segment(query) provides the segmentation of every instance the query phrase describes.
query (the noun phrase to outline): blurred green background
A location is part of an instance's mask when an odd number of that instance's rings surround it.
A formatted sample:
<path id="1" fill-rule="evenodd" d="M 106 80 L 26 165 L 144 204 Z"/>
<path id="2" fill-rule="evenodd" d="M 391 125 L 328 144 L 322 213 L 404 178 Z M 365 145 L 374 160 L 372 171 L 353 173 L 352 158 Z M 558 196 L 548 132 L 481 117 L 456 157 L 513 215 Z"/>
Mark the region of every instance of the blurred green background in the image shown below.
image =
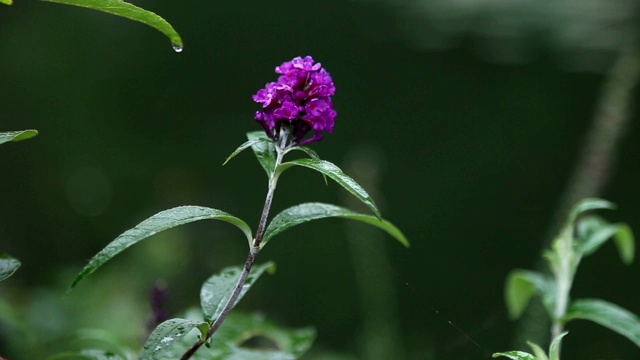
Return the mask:
<path id="1" fill-rule="evenodd" d="M 24 263 L 14 276 L 0 284 L 0 296 L 14 309 L 0 309 L 8 320 L 0 325 L 0 353 L 16 359 L 39 358 L 71 345 L 57 342 L 79 327 L 106 328 L 132 341 L 143 341 L 149 289 L 156 279 L 165 279 L 170 289 L 168 308 L 173 315 L 198 302 L 199 285 L 216 270 L 245 261 L 246 244 L 240 232 L 223 223 L 198 223 L 163 233 L 124 252 L 62 301 L 63 292 L 87 260 L 123 231 L 160 210 L 186 204 L 215 207 L 257 224 L 267 184 L 263 171 L 248 151 L 222 168 L 221 163 L 245 138 L 245 132 L 261 129 L 252 116 L 258 108 L 250 96 L 275 77 L 274 67 L 296 56 L 311 55 L 331 73 L 337 86 L 335 132 L 311 146 L 325 159 L 344 167 L 355 179 L 367 181 L 386 218 L 398 225 L 413 243 L 409 250 L 381 234 L 332 220 L 300 226 L 283 234 L 260 254 L 258 261 L 275 260 L 279 272 L 260 281 L 239 308 L 262 311 L 284 326 L 316 326 L 319 337 L 309 358 L 370 358 L 371 344 L 397 339 L 378 353 L 409 359 L 489 359 L 492 352 L 512 349 L 520 328 L 507 319 L 502 295 L 505 276 L 513 268 L 534 268 L 549 237 L 561 200 L 593 119 L 606 75 L 625 40 L 638 28 L 639 1 L 563 1 L 553 6 L 544 2 L 491 1 L 474 4 L 463 1 L 339 1 L 133 2 L 166 18 L 184 38 L 185 50 L 177 54 L 163 35 L 141 24 L 93 11 L 48 3 L 19 0 L 0 9 L 0 131 L 38 128 L 38 138 L 1 147 L 0 248 Z M 574 297 L 601 297 L 640 314 L 639 264 L 623 267 L 611 243 L 583 263 L 574 288 Z M 632 111 L 602 195 L 620 206 L 606 217 L 625 222 L 640 233 L 640 130 L 638 114 Z M 629 341 L 589 322 L 570 323 L 563 359 L 636 359 L 640 351 Z M 274 212 L 303 201 L 345 203 L 345 191 L 306 169 L 295 169 L 282 178 L 275 199 Z M 388 325 L 388 333 L 368 335 L 370 320 L 395 318 Z M 367 290 L 390 296 L 382 305 L 364 295 Z M 639 103 L 635 92 L 629 103 Z"/>

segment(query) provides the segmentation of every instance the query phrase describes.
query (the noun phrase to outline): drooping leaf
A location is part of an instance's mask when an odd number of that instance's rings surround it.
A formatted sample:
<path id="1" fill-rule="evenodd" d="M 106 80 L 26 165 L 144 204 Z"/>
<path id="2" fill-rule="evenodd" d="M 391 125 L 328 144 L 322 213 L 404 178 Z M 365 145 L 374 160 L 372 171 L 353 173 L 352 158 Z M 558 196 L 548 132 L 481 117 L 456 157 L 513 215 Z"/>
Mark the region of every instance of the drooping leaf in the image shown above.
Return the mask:
<path id="1" fill-rule="evenodd" d="M 0 144 L 12 141 L 14 142 L 28 139 L 33 137 L 37 135 L 39 131 L 32 129 L 27 130 L 17 131 L 4 132 L 0 132 Z M 11 4 L 11 2 L 8 3 Z"/>
<path id="2" fill-rule="evenodd" d="M 193 321 L 184 319 L 177 318 L 168 320 L 160 324 L 150 335 L 140 355 L 140 360 L 155 360 L 164 350 L 169 348 L 195 328 L 199 328 L 203 337 L 206 333 L 207 329 L 206 323 Z"/>
<path id="3" fill-rule="evenodd" d="M 382 217 L 373 200 L 365 190 L 353 179 L 345 174 L 339 167 L 332 163 L 327 161 L 315 159 L 298 159 L 281 164 L 275 172 L 280 173 L 293 166 L 303 166 L 317 171 L 331 178 L 361 201 L 379 218 Z"/>
<path id="4" fill-rule="evenodd" d="M 552 280 L 541 273 L 527 270 L 514 270 L 508 275 L 505 287 L 505 300 L 510 318 L 513 320 L 519 318 L 527 307 L 531 299 L 534 295 L 538 295 L 542 297 L 546 307 L 553 309 L 553 304 L 546 303 L 554 301 L 549 298 L 553 293 L 552 284 Z"/>
<path id="5" fill-rule="evenodd" d="M 6 254 L 0 254 L 0 281 L 4 280 L 14 274 L 21 265 L 20 261 Z"/>
<path id="6" fill-rule="evenodd" d="M 181 225 L 201 220 L 212 219 L 224 221 L 232 224 L 241 229 L 251 244 L 252 238 L 251 229 L 244 221 L 225 212 L 215 209 L 197 206 L 182 206 L 163 211 L 147 219 L 119 236 L 96 255 L 95 255 L 74 280 L 68 291 L 72 290 L 78 283 L 116 255 L 132 245 L 153 235 L 162 231 Z"/>
<path id="7" fill-rule="evenodd" d="M 567 335 L 569 333 L 567 332 L 563 332 L 554 339 L 553 340 L 550 346 L 550 349 L 549 354 L 550 360 L 560 360 L 560 345 L 563 337 Z"/>
<path id="8" fill-rule="evenodd" d="M 286 209 L 274 217 L 266 230 L 261 246 L 263 246 L 272 238 L 276 235 L 296 225 L 309 221 L 328 218 L 342 218 L 360 221 L 377 227 L 385 231 L 404 245 L 409 247 L 409 242 L 402 232 L 395 226 L 386 220 L 369 215 L 361 214 L 345 208 L 330 204 L 320 203 L 304 203 Z"/>
<path id="9" fill-rule="evenodd" d="M 593 253 L 609 239 L 614 239 L 621 259 L 625 264 L 629 264 L 633 262 L 635 250 L 635 243 L 632 230 L 628 225 L 623 223 L 611 224 L 605 220 L 597 216 L 590 216 L 578 222 L 577 227 L 577 250 L 586 256 Z"/>
<path id="10" fill-rule="evenodd" d="M 615 204 L 603 199 L 595 198 L 586 198 L 581 201 L 574 206 L 570 213 L 567 224 L 570 226 L 574 224 L 577 217 L 581 215 L 585 212 L 593 210 L 606 209 L 615 209 Z"/>
<path id="11" fill-rule="evenodd" d="M 494 358 L 502 357 L 506 357 L 512 360 L 538 360 L 535 356 L 529 353 L 521 351 L 508 351 L 510 352 L 505 352 L 495 353 L 491 356 Z"/>
<path id="12" fill-rule="evenodd" d="M 274 171 L 277 156 L 274 144 L 263 131 L 255 131 L 247 133 L 247 136 L 250 141 L 257 139 L 262 139 L 265 141 L 260 141 L 250 145 L 259 162 L 263 168 L 266 172 L 268 177 L 270 177 Z"/>
<path id="13" fill-rule="evenodd" d="M 320 160 L 320 158 L 318 154 L 312 149 L 308 147 L 304 146 L 297 146 L 291 149 L 293 150 L 297 150 L 301 151 L 305 153 L 312 159 Z"/>
<path id="14" fill-rule="evenodd" d="M 224 269 L 219 273 L 212 276 L 203 284 L 200 295 L 202 308 L 206 322 L 212 322 L 218 318 L 227 304 L 238 282 L 242 271 L 242 267 L 229 267 Z M 273 272 L 276 266 L 272 261 L 261 265 L 254 265 L 243 287 L 236 303 L 237 304 L 248 291 L 259 277 L 267 270 Z"/>
<path id="15" fill-rule="evenodd" d="M 228 156 L 228 158 L 224 161 L 223 166 L 227 163 L 234 157 L 246 149 L 253 146 L 253 145 L 258 143 L 261 142 L 267 141 L 267 139 L 263 138 L 255 138 L 247 141 L 238 147 L 232 154 Z"/>
<path id="16" fill-rule="evenodd" d="M 104 12 L 132 20 L 137 21 L 152 27 L 164 34 L 169 38 L 175 51 L 178 52 L 182 51 L 183 43 L 180 36 L 168 22 L 157 14 L 121 0 L 42 0 L 44 1 L 87 8 Z"/>
<path id="17" fill-rule="evenodd" d="M 625 337 L 631 341 L 640 348 L 640 319 L 634 314 L 629 311 L 609 302 L 599 299 L 580 299 L 573 302 L 570 306 L 565 317 L 561 318 L 565 322 L 575 319 L 579 319 L 590 320 L 615 332 Z"/>

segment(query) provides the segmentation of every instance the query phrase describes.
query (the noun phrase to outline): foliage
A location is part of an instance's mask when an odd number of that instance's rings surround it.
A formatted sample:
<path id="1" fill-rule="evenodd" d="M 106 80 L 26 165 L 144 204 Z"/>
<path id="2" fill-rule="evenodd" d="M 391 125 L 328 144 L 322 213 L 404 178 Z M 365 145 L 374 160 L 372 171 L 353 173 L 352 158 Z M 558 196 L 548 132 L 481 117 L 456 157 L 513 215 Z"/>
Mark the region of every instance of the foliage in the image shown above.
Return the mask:
<path id="1" fill-rule="evenodd" d="M 551 274 L 519 269 L 511 272 L 507 278 L 505 290 L 505 300 L 510 317 L 515 320 L 521 316 L 533 296 L 539 296 L 553 324 L 551 331 L 554 339 L 551 348 L 551 360 L 559 359 L 559 344 L 561 337 L 565 335 L 562 331 L 566 323 L 574 319 L 590 320 L 610 329 L 625 337 L 640 347 L 640 319 L 628 311 L 608 302 L 598 299 L 570 299 L 570 291 L 579 265 L 583 257 L 593 254 L 598 249 L 608 240 L 614 240 L 623 263 L 629 264 L 634 260 L 635 243 L 632 231 L 628 225 L 620 223 L 611 224 L 603 218 L 590 213 L 595 210 L 614 209 L 615 205 L 605 200 L 592 198 L 584 200 L 575 205 L 559 235 L 552 244 L 551 250 L 545 251 L 544 256 L 550 268 Z M 531 354 L 516 354 L 512 352 L 496 354 L 514 359 L 526 359 Z M 534 347 L 535 359 L 547 360 L 546 356 Z"/>
<path id="2" fill-rule="evenodd" d="M 129 247 L 164 230 L 201 220 L 222 220 L 236 226 L 242 231 L 249 243 L 249 255 L 244 266 L 227 268 L 212 276 L 203 284 L 201 292 L 201 311 L 204 317 L 199 320 L 176 318 L 165 321 L 152 332 L 140 355 L 140 359 L 174 359 L 181 354 L 185 354 L 180 358 L 211 359 L 250 358 L 289 359 L 301 354 L 310 346 L 313 336 L 310 330 L 303 331 L 306 335 L 299 339 L 299 332 L 278 332 L 278 337 L 269 331 L 259 331 L 246 328 L 242 332 L 268 337 L 276 344 L 279 352 L 261 355 L 234 346 L 221 335 L 211 344 L 212 336 L 220 327 L 235 305 L 265 271 L 273 271 L 274 264 L 253 265 L 256 255 L 273 237 L 292 227 L 309 221 L 327 218 L 342 218 L 355 220 L 375 226 L 385 231 L 405 246 L 409 246 L 409 242 L 399 229 L 388 221 L 381 218 L 379 210 L 367 192 L 355 181 L 334 164 L 319 159 L 316 153 L 305 148 L 303 152 L 311 157 L 282 163 L 283 156 L 295 147 L 280 147 L 280 143 L 271 140 L 263 133 L 252 132 L 247 134 L 249 140 L 237 148 L 224 163 L 250 147 L 269 177 L 269 189 L 262 218 L 254 235 L 246 222 L 221 210 L 195 206 L 183 206 L 163 211 L 151 217 L 119 236 L 93 258 L 89 262 L 71 284 L 70 290 L 102 265 Z M 313 169 L 333 180 L 372 210 L 375 216 L 358 213 L 335 205 L 318 203 L 306 203 L 291 207 L 278 214 L 267 224 L 266 219 L 278 178 L 285 170 L 296 165 Z M 256 318 L 246 324 L 234 322 L 221 329 L 262 324 Z M 206 356 L 196 352 L 204 344 L 220 345 L 208 352 Z M 195 340 L 187 335 L 196 330 L 199 334 Z M 262 330 L 273 329 L 272 325 L 260 325 Z M 286 138 L 287 134 L 284 129 L 280 135 Z"/>
<path id="3" fill-rule="evenodd" d="M 107 13 L 132 20 L 139 22 L 154 28 L 164 34 L 170 39 L 173 49 L 177 52 L 183 51 L 183 42 L 180 36 L 171 25 L 164 19 L 158 15 L 150 11 L 146 10 L 127 2 L 120 0 L 41 0 L 43 1 L 68 5 L 87 8 Z M 11 5 L 13 0 L 0 0 L 0 3 Z"/>

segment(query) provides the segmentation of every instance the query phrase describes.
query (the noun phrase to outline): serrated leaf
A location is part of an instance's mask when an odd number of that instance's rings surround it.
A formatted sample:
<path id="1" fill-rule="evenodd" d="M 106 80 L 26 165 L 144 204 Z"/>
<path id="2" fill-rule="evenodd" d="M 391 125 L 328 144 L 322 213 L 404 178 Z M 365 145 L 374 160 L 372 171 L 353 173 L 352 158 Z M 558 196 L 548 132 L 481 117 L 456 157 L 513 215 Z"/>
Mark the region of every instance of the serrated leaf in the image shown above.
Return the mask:
<path id="1" fill-rule="evenodd" d="M 549 360 L 546 354 L 542 348 L 540 346 L 535 343 L 528 341 L 527 342 L 527 343 L 532 349 L 536 359 L 539 360 Z"/>
<path id="2" fill-rule="evenodd" d="M 568 334 L 568 332 L 563 332 L 554 339 L 553 340 L 550 346 L 549 357 L 550 355 L 550 360 L 560 360 L 560 347 L 562 339 L 562 338 Z"/>
<path id="3" fill-rule="evenodd" d="M 574 223 L 578 216 L 582 215 L 585 212 L 594 210 L 605 209 L 615 209 L 615 204 L 603 199 L 595 198 L 586 198 L 581 201 L 574 206 L 570 213 L 567 224 L 570 226 Z"/>
<path id="4" fill-rule="evenodd" d="M 255 144 L 262 142 L 267 141 L 267 139 L 261 138 L 255 138 L 247 141 L 238 147 L 232 154 L 228 156 L 228 158 L 224 161 L 223 166 L 234 157 L 246 149 L 253 146 Z"/>
<path id="5" fill-rule="evenodd" d="M 577 250 L 586 256 L 592 254 L 609 239 L 614 239 L 621 259 L 625 264 L 629 264 L 633 262 L 635 250 L 635 244 L 633 234 L 631 228 L 626 224 L 621 223 L 611 224 L 599 217 L 595 216 L 591 216 L 578 222 L 577 231 L 578 235 L 577 244 Z"/>
<path id="6" fill-rule="evenodd" d="M 42 0 L 49 2 L 75 6 L 87 8 L 107 13 L 143 23 L 158 30 L 169 38 L 176 52 L 181 52 L 183 45 L 181 37 L 168 22 L 157 14 L 121 0 Z"/>
<path id="7" fill-rule="evenodd" d="M 305 203 L 288 208 L 276 215 L 266 229 L 264 237 L 261 246 L 263 246 L 272 238 L 278 234 L 292 227 L 309 221 L 328 218 L 342 218 L 360 221 L 377 227 L 383 230 L 407 247 L 410 246 L 409 242 L 402 232 L 395 226 L 386 220 L 369 215 L 361 214 L 345 208 L 330 204 L 320 203 Z"/>
<path id="8" fill-rule="evenodd" d="M 510 319 L 514 320 L 520 317 L 529 304 L 531 298 L 535 295 L 542 296 L 544 300 L 547 295 L 552 293 L 551 279 L 537 272 L 526 270 L 514 270 L 508 275 L 505 287 L 505 299 Z M 544 303 L 547 308 L 552 304 Z"/>
<path id="9" fill-rule="evenodd" d="M 353 179 L 345 174 L 339 167 L 332 163 L 327 161 L 315 159 L 298 159 L 281 164 L 275 172 L 280 173 L 293 166 L 303 166 L 317 171 L 327 176 L 335 181 L 361 201 L 379 218 L 382 217 L 373 200 L 365 190 Z"/>
<path id="10" fill-rule="evenodd" d="M 505 352 L 495 353 L 491 356 L 494 358 L 502 357 L 506 357 L 513 360 L 537 360 L 537 358 L 533 355 L 526 352 L 520 351 L 508 351 L 510 352 Z"/>
<path id="11" fill-rule="evenodd" d="M 202 310 L 206 321 L 211 323 L 219 317 L 230 298 L 232 293 L 236 286 L 241 275 L 243 267 L 227 267 L 219 273 L 212 276 L 203 284 L 200 294 Z M 253 285 L 258 278 L 267 270 L 271 272 L 275 269 L 275 265 L 272 261 L 261 265 L 254 265 L 241 291 L 236 303 L 238 303 Z"/>
<path id="12" fill-rule="evenodd" d="M 6 254 L 0 254 L 0 281 L 4 280 L 14 274 L 21 265 L 20 261 Z"/>
<path id="13" fill-rule="evenodd" d="M 274 171 L 277 156 L 276 152 L 275 147 L 271 139 L 262 131 L 255 131 L 247 133 L 247 138 L 251 141 L 256 139 L 260 139 L 264 140 L 251 145 L 251 147 L 258 161 L 266 172 L 269 179 Z"/>
<path id="14" fill-rule="evenodd" d="M 4 132 L 0 132 L 0 144 L 12 141 L 14 142 L 28 139 L 33 137 L 37 135 L 38 131 L 34 129 L 30 129 L 28 130 L 16 131 Z"/>
<path id="15" fill-rule="evenodd" d="M 157 359 L 158 355 L 166 349 L 171 347 L 175 343 L 181 339 L 192 330 L 206 323 L 177 318 L 168 320 L 160 324 L 150 335 L 146 343 L 140 356 L 140 360 L 152 360 Z"/>
<path id="16" fill-rule="evenodd" d="M 631 341 L 640 348 L 640 319 L 634 314 L 612 303 L 598 299 L 580 299 L 573 302 L 569 308 L 566 315 L 562 319 L 563 323 L 575 319 L 580 319 L 589 320 L 607 328 L 625 337 Z"/>
<path id="17" fill-rule="evenodd" d="M 89 262 L 75 279 L 67 292 L 71 291 L 78 283 L 116 255 L 136 243 L 160 232 L 177 226 L 201 220 L 211 219 L 224 221 L 232 224 L 242 230 L 250 244 L 252 240 L 251 229 L 244 221 L 225 212 L 215 209 L 198 206 L 182 206 L 163 211 L 150 217 L 133 228 L 125 232 L 119 236 L 96 255 Z"/>

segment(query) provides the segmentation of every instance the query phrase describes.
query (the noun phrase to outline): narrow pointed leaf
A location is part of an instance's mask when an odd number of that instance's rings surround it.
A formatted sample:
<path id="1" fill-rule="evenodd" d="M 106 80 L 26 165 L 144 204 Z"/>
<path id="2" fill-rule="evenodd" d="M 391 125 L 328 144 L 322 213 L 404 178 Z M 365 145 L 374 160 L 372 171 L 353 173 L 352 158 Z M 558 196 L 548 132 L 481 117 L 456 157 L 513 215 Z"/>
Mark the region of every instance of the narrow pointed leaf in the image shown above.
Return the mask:
<path id="1" fill-rule="evenodd" d="M 631 341 L 640 348 L 640 319 L 634 314 L 625 309 L 606 301 L 598 299 L 581 299 L 573 302 L 568 310 L 566 316 L 561 319 L 565 322 L 575 319 L 579 319 L 590 320 L 615 332 L 625 337 Z"/>
<path id="2" fill-rule="evenodd" d="M 304 152 L 312 159 L 317 160 L 321 160 L 318 154 L 312 149 L 308 147 L 302 146 L 298 146 L 300 147 L 294 147 L 293 150 L 298 150 Z M 327 176 L 324 174 L 322 174 L 325 185 L 328 185 Z"/>
<path id="3" fill-rule="evenodd" d="M 262 131 L 247 132 L 247 136 L 250 141 L 257 139 L 262 139 L 265 141 L 259 141 L 251 145 L 251 147 L 260 164 L 266 172 L 268 177 L 271 177 L 271 175 L 274 171 L 276 160 L 276 152 L 275 147 L 271 139 Z"/>
<path id="4" fill-rule="evenodd" d="M 213 322 L 219 317 L 230 298 L 233 291 L 238 283 L 242 271 L 242 267 L 229 267 L 224 269 L 218 274 L 213 275 L 204 283 L 200 294 L 201 304 L 206 322 Z M 272 261 L 261 265 L 254 265 L 243 287 L 236 303 L 237 304 L 260 276 L 266 271 L 274 272 L 275 265 Z"/>
<path id="5" fill-rule="evenodd" d="M 391 223 L 385 220 L 369 215 L 361 214 L 345 208 L 334 205 L 321 203 L 307 203 L 294 206 L 289 208 L 276 215 L 266 229 L 262 244 L 263 247 L 272 237 L 292 227 L 309 221 L 328 218 L 342 218 L 360 221 L 377 227 L 385 231 L 404 245 L 409 246 L 409 242 L 401 231 Z"/>
<path id="6" fill-rule="evenodd" d="M 168 37 L 177 52 L 181 51 L 183 44 L 181 37 L 168 22 L 156 14 L 152 12 L 121 0 L 42 0 L 44 1 L 87 8 L 104 12 L 132 20 L 137 21 L 152 27 L 159 31 Z"/>
<path id="7" fill-rule="evenodd" d="M 568 334 L 568 332 L 563 332 L 554 339 L 553 340 L 550 346 L 550 349 L 549 354 L 550 360 L 560 360 L 560 351 L 562 338 Z"/>
<path id="8" fill-rule="evenodd" d="M 510 318 L 513 320 L 519 318 L 527 307 L 531 299 L 535 295 L 542 296 L 544 301 L 546 295 L 553 294 L 552 284 L 550 279 L 546 277 L 541 273 L 527 270 L 514 270 L 508 275 L 505 287 L 505 300 Z M 547 304 L 545 300 L 545 305 L 548 309 L 553 304 Z"/>
<path id="9" fill-rule="evenodd" d="M 635 242 L 631 228 L 626 224 L 621 223 L 611 224 L 601 218 L 596 216 L 592 216 L 583 220 L 578 223 L 578 230 L 577 249 L 585 255 L 589 255 L 593 253 L 609 239 L 614 239 L 621 259 L 625 264 L 629 264 L 633 262 L 635 250 Z"/>
<path id="10" fill-rule="evenodd" d="M 32 129 L 28 130 L 16 131 L 4 132 L 0 132 L 0 144 L 12 141 L 14 142 L 28 139 L 37 135 L 39 131 Z"/>
<path id="11" fill-rule="evenodd" d="M 614 209 L 616 205 L 604 199 L 592 198 L 586 198 L 574 206 L 570 213 L 568 224 L 572 225 L 578 217 L 585 212 L 594 210 L 605 209 Z"/>
<path id="12" fill-rule="evenodd" d="M 315 159 L 298 159 L 281 164 L 276 171 L 280 173 L 291 167 L 296 165 L 306 167 L 317 171 L 327 176 L 339 184 L 361 201 L 379 218 L 382 217 L 373 200 L 365 190 L 353 179 L 345 174 L 341 169 L 331 162 Z"/>
<path id="13" fill-rule="evenodd" d="M 537 358 L 533 355 L 526 352 L 520 351 L 508 351 L 510 352 L 505 352 L 495 353 L 491 356 L 494 358 L 502 357 L 506 357 L 512 360 L 537 360 Z"/>
<path id="14" fill-rule="evenodd" d="M 297 150 L 301 151 L 305 153 L 312 159 L 320 160 L 320 158 L 318 154 L 312 149 L 308 147 L 304 146 L 298 146 L 296 147 L 295 147 L 291 150 Z"/>
<path id="15" fill-rule="evenodd" d="M 160 232 L 177 226 L 201 220 L 212 219 L 224 221 L 232 224 L 242 230 L 250 243 L 252 240 L 252 236 L 250 228 L 244 221 L 225 212 L 215 209 L 197 206 L 182 206 L 160 212 L 120 235 L 106 247 L 91 259 L 89 263 L 74 280 L 68 291 L 72 289 L 83 279 L 112 258 L 127 248 L 136 243 Z"/>
<path id="16" fill-rule="evenodd" d="M 527 342 L 527 343 L 532 349 L 536 359 L 539 360 L 549 360 L 546 354 L 542 348 L 538 345 L 532 342 L 528 341 Z"/>
<path id="17" fill-rule="evenodd" d="M 8 255 L 4 254 L 0 254 L 0 281 L 4 280 L 14 274 L 21 265 L 20 261 Z"/>
<path id="18" fill-rule="evenodd" d="M 168 320 L 160 324 L 150 335 L 140 355 L 140 360 L 152 360 L 157 359 L 159 354 L 161 354 L 164 350 L 169 348 L 182 338 L 192 330 L 201 326 L 206 323 L 200 322 L 196 322 L 184 319 L 177 318 Z"/>
<path id="19" fill-rule="evenodd" d="M 266 139 L 262 138 L 255 138 L 247 141 L 238 147 L 232 154 L 228 156 L 228 158 L 224 161 L 223 166 L 228 162 L 234 157 L 246 149 L 260 142 L 267 141 Z"/>

